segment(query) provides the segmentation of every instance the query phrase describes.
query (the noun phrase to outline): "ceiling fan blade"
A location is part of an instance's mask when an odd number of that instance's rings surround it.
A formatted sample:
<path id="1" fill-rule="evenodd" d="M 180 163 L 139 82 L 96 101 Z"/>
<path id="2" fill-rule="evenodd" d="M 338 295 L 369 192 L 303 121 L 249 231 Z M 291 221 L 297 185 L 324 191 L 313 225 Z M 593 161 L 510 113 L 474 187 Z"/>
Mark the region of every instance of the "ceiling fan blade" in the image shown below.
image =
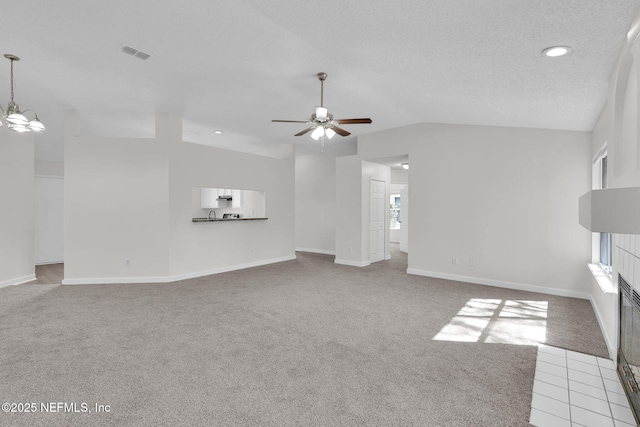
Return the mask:
<path id="1" fill-rule="evenodd" d="M 332 129 L 338 134 L 344 137 L 350 135 L 350 132 L 347 131 L 334 125 L 330 128 Z"/>
<path id="2" fill-rule="evenodd" d="M 308 120 L 301 121 L 299 120 L 272 120 L 272 122 L 278 122 L 295 123 L 308 123 Z"/>
<path id="3" fill-rule="evenodd" d="M 303 135 L 307 133 L 315 128 L 315 126 L 312 126 L 294 135 L 295 136 L 299 136 Z"/>
<path id="4" fill-rule="evenodd" d="M 344 119 L 334 120 L 339 124 L 371 124 L 372 120 L 369 118 L 354 118 L 352 119 Z"/>

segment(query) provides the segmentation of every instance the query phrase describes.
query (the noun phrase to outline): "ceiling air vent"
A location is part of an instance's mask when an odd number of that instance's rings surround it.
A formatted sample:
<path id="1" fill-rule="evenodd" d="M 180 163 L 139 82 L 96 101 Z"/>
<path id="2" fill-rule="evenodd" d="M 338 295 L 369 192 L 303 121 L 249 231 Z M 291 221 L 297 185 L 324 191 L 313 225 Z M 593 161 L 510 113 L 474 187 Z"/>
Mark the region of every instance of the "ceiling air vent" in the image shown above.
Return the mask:
<path id="1" fill-rule="evenodd" d="M 121 48 L 122 52 L 123 52 L 129 55 L 131 55 L 140 59 L 145 60 L 149 58 L 151 56 L 148 54 L 143 52 L 129 46 L 124 46 Z"/>

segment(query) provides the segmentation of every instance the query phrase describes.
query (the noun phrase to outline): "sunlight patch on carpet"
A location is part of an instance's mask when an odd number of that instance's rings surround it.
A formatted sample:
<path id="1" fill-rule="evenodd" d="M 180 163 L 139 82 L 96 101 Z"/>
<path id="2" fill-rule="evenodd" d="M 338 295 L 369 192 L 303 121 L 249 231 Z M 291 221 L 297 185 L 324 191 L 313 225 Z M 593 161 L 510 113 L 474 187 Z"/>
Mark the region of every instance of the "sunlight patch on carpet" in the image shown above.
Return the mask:
<path id="1" fill-rule="evenodd" d="M 535 345 L 546 341 L 546 324 L 548 305 L 547 301 L 508 300 L 494 299 L 470 299 L 457 315 L 432 339 L 438 341 L 469 342 L 477 342 L 522 345 Z"/>

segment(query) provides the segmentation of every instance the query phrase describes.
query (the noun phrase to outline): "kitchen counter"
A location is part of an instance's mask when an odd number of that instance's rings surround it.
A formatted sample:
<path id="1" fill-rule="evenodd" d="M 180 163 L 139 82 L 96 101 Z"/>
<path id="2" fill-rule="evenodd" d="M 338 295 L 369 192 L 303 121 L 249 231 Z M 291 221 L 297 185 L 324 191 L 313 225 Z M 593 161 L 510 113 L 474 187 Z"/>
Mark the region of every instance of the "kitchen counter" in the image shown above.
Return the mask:
<path id="1" fill-rule="evenodd" d="M 217 218 L 213 219 L 205 218 L 192 218 L 192 222 L 223 222 L 242 221 L 263 220 L 268 220 L 268 218 L 264 217 L 265 218 L 260 217 L 262 218 Z"/>

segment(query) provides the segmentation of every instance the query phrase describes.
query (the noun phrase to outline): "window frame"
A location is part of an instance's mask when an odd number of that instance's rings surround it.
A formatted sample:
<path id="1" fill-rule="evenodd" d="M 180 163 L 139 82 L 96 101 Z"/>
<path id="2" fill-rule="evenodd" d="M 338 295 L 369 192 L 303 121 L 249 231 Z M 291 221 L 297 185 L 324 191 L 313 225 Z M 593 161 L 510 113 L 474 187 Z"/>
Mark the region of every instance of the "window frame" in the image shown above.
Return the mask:
<path id="1" fill-rule="evenodd" d="M 592 246 L 592 256 L 593 262 L 598 264 L 603 271 L 610 276 L 612 275 L 612 237 L 611 233 L 603 232 L 592 232 L 594 243 Z M 608 188 L 608 168 L 609 162 L 607 150 L 607 144 L 606 141 L 593 159 L 592 174 L 592 189 L 596 190 Z"/>

